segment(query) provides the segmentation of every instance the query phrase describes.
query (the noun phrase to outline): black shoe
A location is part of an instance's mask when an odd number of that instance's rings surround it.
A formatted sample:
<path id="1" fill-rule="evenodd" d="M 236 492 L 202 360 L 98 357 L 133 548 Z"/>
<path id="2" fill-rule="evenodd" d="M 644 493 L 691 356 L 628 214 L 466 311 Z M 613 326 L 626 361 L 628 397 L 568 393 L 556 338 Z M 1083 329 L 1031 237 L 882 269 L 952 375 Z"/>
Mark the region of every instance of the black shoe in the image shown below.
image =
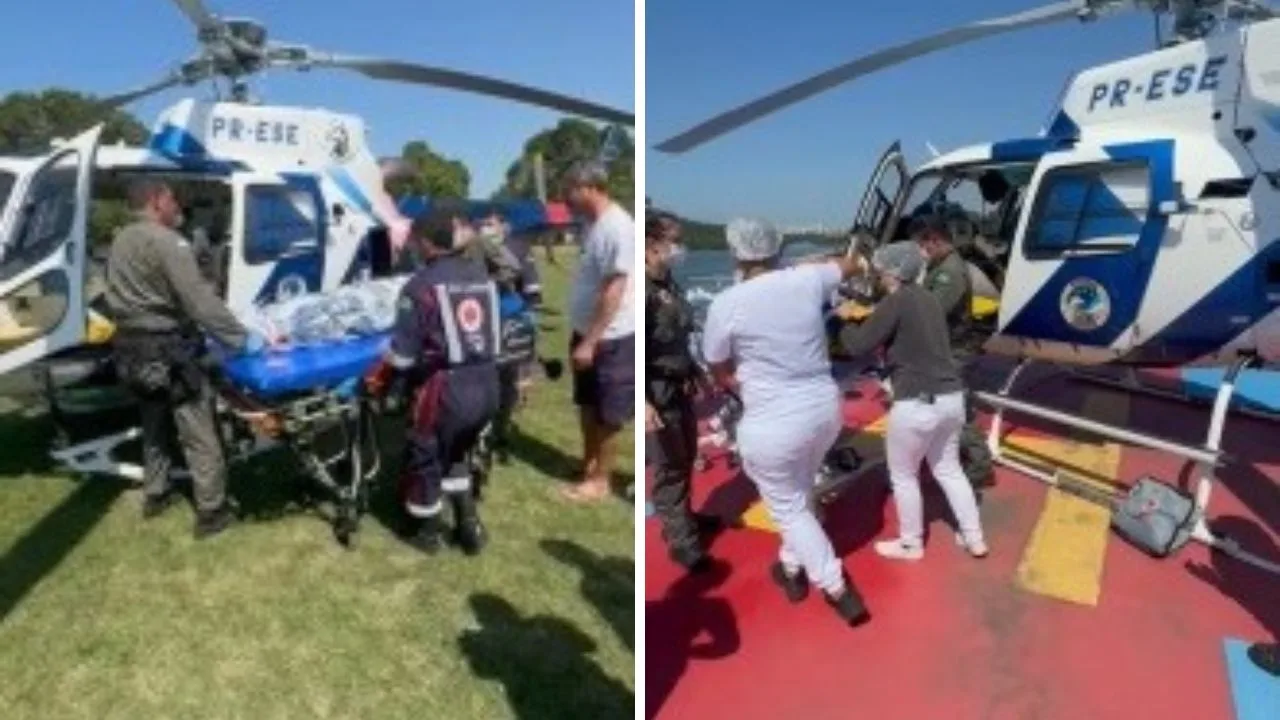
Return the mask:
<path id="1" fill-rule="evenodd" d="M 235 521 L 235 515 L 230 507 L 225 504 L 217 510 L 204 512 L 198 512 L 194 530 L 194 535 L 197 540 L 209 538 L 220 533 L 228 528 Z"/>
<path id="2" fill-rule="evenodd" d="M 454 495 L 450 497 L 454 509 L 455 527 L 454 539 L 464 552 L 469 555 L 476 555 L 482 550 L 487 541 L 487 532 L 479 517 L 475 500 L 473 495 L 469 493 Z"/>
<path id="3" fill-rule="evenodd" d="M 460 520 L 455 530 L 455 540 L 464 553 L 473 556 L 479 554 L 487 543 L 488 537 L 486 529 L 477 516 L 471 518 Z"/>
<path id="4" fill-rule="evenodd" d="M 850 581 L 846 577 L 845 582 L 845 589 L 837 596 L 833 597 L 824 591 L 823 596 L 827 603 L 845 623 L 852 627 L 856 627 L 865 623 L 870 620 L 870 615 L 861 597 Z"/>
<path id="5" fill-rule="evenodd" d="M 1267 644 L 1257 643 L 1248 648 L 1247 655 L 1256 666 L 1273 676 L 1280 677 L 1280 643 Z"/>
<path id="6" fill-rule="evenodd" d="M 687 572 L 692 574 L 702 572 L 710 568 L 709 559 L 701 548 L 693 547 L 673 548 L 669 553 L 673 562 L 680 566 Z"/>
<path id="7" fill-rule="evenodd" d="M 800 569 L 793 577 L 787 574 L 781 562 L 775 562 L 771 568 L 771 578 L 783 591 L 789 602 L 794 604 L 803 601 L 808 595 L 809 586 L 804 571 Z"/>
<path id="8" fill-rule="evenodd" d="M 145 497 L 142 507 L 142 516 L 145 521 L 157 517 L 174 504 L 176 503 L 179 498 L 178 494 L 172 490 L 159 495 L 149 495 Z"/>
<path id="9" fill-rule="evenodd" d="M 444 547 L 443 527 L 440 517 L 433 517 L 416 520 L 416 529 L 411 531 L 406 540 L 413 547 L 429 555 L 434 555 Z"/>

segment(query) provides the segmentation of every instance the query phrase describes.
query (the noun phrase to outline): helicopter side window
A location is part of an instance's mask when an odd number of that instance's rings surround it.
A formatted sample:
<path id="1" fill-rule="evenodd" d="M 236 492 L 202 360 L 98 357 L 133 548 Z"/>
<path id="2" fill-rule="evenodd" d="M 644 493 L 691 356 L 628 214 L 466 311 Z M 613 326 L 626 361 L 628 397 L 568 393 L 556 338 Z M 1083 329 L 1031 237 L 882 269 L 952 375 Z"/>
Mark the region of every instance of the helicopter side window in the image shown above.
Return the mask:
<path id="1" fill-rule="evenodd" d="M 1047 173 L 1037 194 L 1026 239 L 1026 254 L 1029 259 L 1055 258 L 1066 254 L 1124 252 L 1135 246 L 1146 220 L 1150 205 L 1150 170 L 1144 162 L 1128 162 L 1059 169 Z"/>
<path id="2" fill-rule="evenodd" d="M 285 257 L 316 251 L 321 246 L 323 230 L 319 222 L 321 213 L 316 195 L 310 191 L 286 186 L 262 185 L 247 188 L 245 206 L 245 236 L 244 249 L 245 261 L 250 264 L 269 263 Z"/>
<path id="3" fill-rule="evenodd" d="M 76 212 L 76 183 L 77 179 L 76 156 L 72 155 L 70 165 L 60 164 L 39 174 L 34 180 L 17 221 L 17 232 L 11 235 L 0 259 L 0 280 L 8 280 L 47 256 L 61 244 L 70 233 Z"/>

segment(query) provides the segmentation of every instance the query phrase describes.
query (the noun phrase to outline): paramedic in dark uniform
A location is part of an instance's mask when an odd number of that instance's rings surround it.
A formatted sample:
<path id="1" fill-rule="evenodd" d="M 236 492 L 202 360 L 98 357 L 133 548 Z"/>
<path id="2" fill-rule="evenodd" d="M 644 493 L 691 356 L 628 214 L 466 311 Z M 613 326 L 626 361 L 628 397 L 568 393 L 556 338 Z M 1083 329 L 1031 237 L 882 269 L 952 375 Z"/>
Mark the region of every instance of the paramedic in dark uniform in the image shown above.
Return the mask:
<path id="1" fill-rule="evenodd" d="M 662 525 L 662 534 L 674 562 L 691 571 L 706 567 L 707 561 L 699 535 L 699 524 L 690 504 L 691 477 L 697 448 L 697 420 L 693 405 L 697 368 L 690 349 L 690 336 L 694 327 L 692 310 L 670 271 L 684 249 L 679 243 L 680 227 L 676 218 L 667 213 L 648 210 L 645 228 L 645 287 L 646 361 L 645 389 L 646 433 L 654 439 L 652 445 L 654 468 L 652 495 L 655 509 Z"/>
<path id="2" fill-rule="evenodd" d="M 967 265 L 953 245 L 950 230 L 944 218 L 935 214 L 925 214 L 913 221 L 912 234 L 926 258 L 926 273 L 922 285 L 941 303 L 950 331 L 950 345 L 956 365 L 967 386 L 980 351 L 982 341 L 973 325 L 971 313 L 972 289 Z M 966 390 L 965 423 L 960 436 L 960 451 L 966 475 L 975 488 L 988 487 L 994 483 L 993 460 L 984 435 L 978 427 L 971 393 Z"/>
<path id="3" fill-rule="evenodd" d="M 169 484 L 173 462 L 168 449 L 175 429 L 193 479 L 197 539 L 225 530 L 234 517 L 226 501 L 226 466 L 214 415 L 214 395 L 210 382 L 198 366 L 204 349 L 201 330 L 232 351 L 260 352 L 265 341 L 249 332 L 229 311 L 200 272 L 189 241 L 175 231 L 183 217 L 170 187 L 159 180 L 141 180 L 130 186 L 129 204 L 137 219 L 117 232 L 108 257 L 106 303 L 117 329 L 113 342 L 117 370 L 124 384 L 138 397 L 142 419 L 145 470 L 143 516 L 153 518 L 169 506 L 176 497 Z"/>
<path id="4" fill-rule="evenodd" d="M 459 251 L 475 234 L 461 208 L 450 205 L 438 206 L 413 222 L 412 237 L 425 263 L 404 286 L 399 300 L 392 342 L 381 372 L 375 372 L 374 392 L 384 384 L 380 377 L 390 373 L 413 393 L 408 404 L 410 419 L 401 488 L 405 509 L 413 525 L 411 543 L 428 553 L 437 551 L 443 543 L 443 512 L 446 498 L 453 509 L 455 539 L 469 555 L 480 551 L 487 537 L 477 511 L 468 456 L 481 434 L 497 413 L 499 391 L 496 361 L 499 343 L 497 289 L 483 267 L 463 257 Z"/>

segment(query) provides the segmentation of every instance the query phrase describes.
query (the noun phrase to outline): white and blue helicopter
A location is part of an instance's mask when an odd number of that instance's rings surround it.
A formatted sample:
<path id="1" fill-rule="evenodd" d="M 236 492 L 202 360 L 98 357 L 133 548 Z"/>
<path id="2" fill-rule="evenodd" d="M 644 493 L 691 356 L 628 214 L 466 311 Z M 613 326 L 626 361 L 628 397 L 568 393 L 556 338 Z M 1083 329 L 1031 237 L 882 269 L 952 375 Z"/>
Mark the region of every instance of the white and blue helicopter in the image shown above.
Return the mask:
<path id="1" fill-rule="evenodd" d="M 662 152 L 681 153 L 802 100 L 882 68 L 975 39 L 1056 21 L 1087 20 L 1127 7 L 1152 10 L 1168 35 L 1157 50 L 1080 72 L 1069 81 L 1049 124 L 1038 136 L 966 147 L 937 157 L 910 174 L 897 143 L 883 156 L 856 211 L 849 252 L 869 252 L 879 244 L 903 237 L 916 210 L 961 207 L 952 223 L 977 276 L 999 307 L 985 351 L 1019 360 L 999 392 L 977 394 L 997 410 L 988 441 L 999 462 L 1065 490 L 1061 468 L 1033 467 L 1001 452 L 999 438 L 1006 409 L 1181 456 L 1198 464 L 1198 481 L 1187 536 L 1275 573 L 1280 567 L 1211 532 L 1204 520 L 1226 418 L 1241 370 L 1280 362 L 1280 13 L 1261 3 L 1242 0 L 1075 0 L 962 26 L 859 58 L 724 113 L 656 146 Z M 1226 370 L 1217 388 L 1205 444 L 1193 447 L 1010 398 L 1018 373 L 1034 361 L 1077 367 L 1218 367 Z"/>
<path id="2" fill-rule="evenodd" d="M 346 69 L 376 79 L 455 89 L 548 108 L 608 123 L 606 144 L 620 126 L 634 126 L 633 113 L 502 80 L 410 62 L 322 53 L 302 45 L 269 42 L 265 28 L 253 20 L 222 18 L 209 12 L 201 0 L 172 0 L 193 24 L 200 51 L 156 83 L 103 99 L 104 108 L 119 107 L 164 89 L 227 80 L 232 88 L 225 101 L 205 102 L 185 98 L 160 114 L 146 147 L 99 146 L 100 127 L 89 129 L 39 157 L 0 157 L 0 396 L 29 403 L 102 372 L 111 326 L 93 307 L 96 279 L 87 236 L 88 218 L 96 188 L 143 174 L 167 178 L 186 207 L 188 228 L 207 238 L 210 273 L 233 311 L 305 291 L 324 291 L 377 273 L 408 233 L 409 219 L 401 215 L 384 185 L 399 169 L 372 154 L 361 118 L 321 109 L 261 105 L 249 95 L 248 79 L 266 70 Z M 111 450 L 137 433 L 114 434 L 54 453 L 74 470 L 137 477 L 138 468 L 115 462 Z"/>

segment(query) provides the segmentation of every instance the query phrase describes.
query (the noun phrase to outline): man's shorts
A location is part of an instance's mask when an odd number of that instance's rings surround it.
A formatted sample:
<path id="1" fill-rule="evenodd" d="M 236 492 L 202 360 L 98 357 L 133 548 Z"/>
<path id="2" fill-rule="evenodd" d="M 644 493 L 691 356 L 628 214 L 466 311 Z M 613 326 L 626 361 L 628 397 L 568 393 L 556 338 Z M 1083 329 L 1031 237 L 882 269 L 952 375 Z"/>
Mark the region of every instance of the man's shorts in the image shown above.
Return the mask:
<path id="1" fill-rule="evenodd" d="M 613 427 L 620 427 L 634 419 L 635 363 L 635 349 L 634 334 L 623 337 L 599 342 L 594 364 L 585 370 L 573 370 L 573 400 L 577 406 L 596 409 L 597 418 L 601 423 Z M 582 336 L 575 332 L 571 337 L 570 354 L 577 348 Z"/>

